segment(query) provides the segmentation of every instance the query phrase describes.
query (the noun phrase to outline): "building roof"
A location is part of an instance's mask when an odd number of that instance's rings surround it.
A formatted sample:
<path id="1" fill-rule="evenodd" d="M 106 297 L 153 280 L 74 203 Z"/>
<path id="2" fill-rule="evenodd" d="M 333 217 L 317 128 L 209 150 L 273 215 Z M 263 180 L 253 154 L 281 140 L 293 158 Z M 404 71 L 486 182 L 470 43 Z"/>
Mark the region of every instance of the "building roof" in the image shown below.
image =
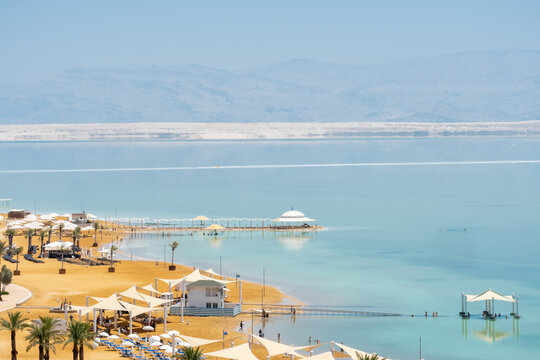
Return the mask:
<path id="1" fill-rule="evenodd" d="M 187 285 L 188 288 L 193 287 L 216 287 L 221 288 L 225 286 L 223 283 L 212 279 L 210 280 L 199 280 L 194 282 L 189 285 Z"/>

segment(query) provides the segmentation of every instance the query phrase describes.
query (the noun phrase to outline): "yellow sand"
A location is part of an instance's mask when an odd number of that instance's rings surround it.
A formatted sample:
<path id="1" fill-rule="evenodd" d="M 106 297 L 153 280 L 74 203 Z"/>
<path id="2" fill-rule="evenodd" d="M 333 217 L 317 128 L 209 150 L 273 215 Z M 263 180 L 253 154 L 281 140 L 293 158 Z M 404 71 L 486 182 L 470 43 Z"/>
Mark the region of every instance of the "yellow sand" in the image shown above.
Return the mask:
<path id="1" fill-rule="evenodd" d="M 174 271 L 169 271 L 167 264 L 143 261 L 123 261 L 115 265 L 116 273 L 109 273 L 106 266 L 87 266 L 64 263 L 67 274 L 59 276 L 58 271 L 61 265 L 58 260 L 46 259 L 44 264 L 36 264 L 26 261 L 21 256 L 19 267 L 22 275 L 13 278 L 13 282 L 23 286 L 33 292 L 33 297 L 23 306 L 29 306 L 28 309 L 16 309 L 11 311 L 22 311 L 29 319 L 34 319 L 41 315 L 49 315 L 48 310 L 32 308 L 42 306 L 57 306 L 57 300 L 67 299 L 74 305 L 86 305 L 86 295 L 103 297 L 122 291 L 133 285 L 144 286 L 154 282 L 154 278 L 179 278 L 191 272 L 191 267 L 180 266 Z M 168 330 L 177 329 L 182 333 L 190 336 L 214 339 L 221 338 L 223 329 L 229 330 L 228 338 L 235 338 L 240 321 L 244 322 L 244 332 L 248 333 L 252 315 L 243 314 L 233 318 L 212 318 L 185 317 L 186 322 L 181 324 L 178 316 L 169 316 L 168 321 Z M 243 299 L 245 303 L 261 303 L 262 285 L 243 281 Z M 103 346 L 93 351 L 89 349 L 85 352 L 85 359 L 121 359 L 117 351 L 108 351 Z M 18 333 L 17 338 L 19 354 L 19 359 L 37 359 L 37 348 L 25 353 L 26 344 L 23 333 Z M 275 288 L 266 285 L 265 303 L 279 303 L 287 296 Z M 0 359 L 8 358 L 10 349 L 10 339 L 8 331 L 1 331 L 0 336 Z M 116 240 L 117 235 L 121 239 L 123 229 L 115 231 L 103 231 L 103 240 L 98 232 L 98 243 L 104 243 Z M 60 344 L 53 359 L 72 359 L 70 345 L 63 349 Z M 228 301 L 237 302 L 240 294 L 234 282 L 228 285 L 229 290 Z M 253 350 L 259 358 L 264 358 L 267 354 L 261 346 L 254 346 Z M 17 245 L 26 247 L 27 240 L 18 235 L 14 241 Z M 91 236 L 81 240 L 81 246 L 91 246 L 93 241 Z M 205 347 L 207 351 L 217 350 L 223 346 L 219 343 Z M 140 323 L 133 322 L 133 332 L 142 332 Z M 158 291 L 168 291 L 165 283 L 158 281 Z M 152 334 L 161 334 L 164 330 L 161 323 Z M 244 343 L 246 339 L 235 339 L 235 344 Z M 39 244 L 39 237 L 34 237 L 33 244 Z M 8 268 L 15 269 L 15 264 L 8 264 Z M 250 306 L 244 306 L 242 310 L 249 310 Z M 6 317 L 5 311 L 0 316 Z M 50 240 L 55 242 L 56 236 Z M 64 316 L 56 314 L 60 319 Z"/>

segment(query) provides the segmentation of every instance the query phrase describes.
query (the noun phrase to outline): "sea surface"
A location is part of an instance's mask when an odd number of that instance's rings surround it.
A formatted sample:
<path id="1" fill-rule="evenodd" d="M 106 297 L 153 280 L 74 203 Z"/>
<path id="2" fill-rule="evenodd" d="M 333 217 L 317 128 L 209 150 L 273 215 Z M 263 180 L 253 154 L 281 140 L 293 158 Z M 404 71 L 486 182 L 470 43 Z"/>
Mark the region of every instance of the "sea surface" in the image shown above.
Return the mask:
<path id="1" fill-rule="evenodd" d="M 312 141 L 118 142 L 30 143 L 0 143 L 0 198 L 12 198 L 13 208 L 62 213 L 83 210 L 104 217 L 192 218 L 201 214 L 211 218 L 275 218 L 293 206 L 329 229 L 318 233 L 233 232 L 215 236 L 176 234 L 169 236 L 136 236 L 123 242 L 122 251 L 135 256 L 163 260 L 165 246 L 175 239 L 181 243 L 175 255 L 177 262 L 220 270 L 220 256 L 223 273 L 232 276 L 239 274 L 241 279 L 261 281 L 264 268 L 267 283 L 310 305 L 404 314 L 398 317 L 303 316 L 272 318 L 263 325 L 266 338 L 276 339 L 279 332 L 283 343 L 299 345 L 307 342 L 309 336 L 324 342 L 332 340 L 395 359 L 419 359 L 419 340 L 422 336 L 422 357 L 426 359 L 540 359 L 540 163 L 504 163 L 513 160 L 540 160 L 540 139 L 495 138 L 389 139 Z M 461 293 L 477 294 L 490 288 L 505 294 L 519 294 L 521 319 L 487 322 L 479 317 L 483 304 L 470 305 L 471 320 L 460 320 Z M 390 166 L 254 167 L 248 165 L 356 164 L 399 163 Z M 509 314 L 512 305 L 496 302 L 496 313 Z M 438 312 L 439 318 L 423 317 L 424 312 Z M 109 171 L 59 171 L 55 170 L 113 169 Z M 226 168 L 237 164 L 245 167 Z"/>

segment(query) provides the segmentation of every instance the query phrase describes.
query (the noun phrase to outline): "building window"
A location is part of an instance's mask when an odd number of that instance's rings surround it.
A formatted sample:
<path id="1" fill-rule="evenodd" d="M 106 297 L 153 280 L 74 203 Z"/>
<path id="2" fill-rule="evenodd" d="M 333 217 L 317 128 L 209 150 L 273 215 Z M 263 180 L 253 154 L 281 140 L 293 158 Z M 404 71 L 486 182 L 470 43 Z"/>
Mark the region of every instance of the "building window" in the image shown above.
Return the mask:
<path id="1" fill-rule="evenodd" d="M 212 303 L 206 303 L 206 308 L 211 308 L 212 307 Z"/>
<path id="2" fill-rule="evenodd" d="M 213 308 L 218 308 L 218 304 L 217 303 L 213 303 Z"/>

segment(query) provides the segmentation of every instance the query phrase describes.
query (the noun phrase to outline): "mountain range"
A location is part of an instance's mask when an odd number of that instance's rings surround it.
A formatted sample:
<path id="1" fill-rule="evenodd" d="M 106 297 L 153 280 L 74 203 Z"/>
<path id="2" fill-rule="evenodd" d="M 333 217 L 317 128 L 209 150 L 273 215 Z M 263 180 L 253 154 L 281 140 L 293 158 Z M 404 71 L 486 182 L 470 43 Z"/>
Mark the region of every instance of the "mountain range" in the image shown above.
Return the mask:
<path id="1" fill-rule="evenodd" d="M 463 53 L 407 60 L 379 65 L 362 66 L 298 59 L 253 69 L 228 70 L 192 65 L 176 67 L 72 68 L 50 80 L 19 83 L 0 83 L 0 124 L 158 122 L 442 122 L 526 121 L 540 119 L 540 51 L 507 50 Z"/>

